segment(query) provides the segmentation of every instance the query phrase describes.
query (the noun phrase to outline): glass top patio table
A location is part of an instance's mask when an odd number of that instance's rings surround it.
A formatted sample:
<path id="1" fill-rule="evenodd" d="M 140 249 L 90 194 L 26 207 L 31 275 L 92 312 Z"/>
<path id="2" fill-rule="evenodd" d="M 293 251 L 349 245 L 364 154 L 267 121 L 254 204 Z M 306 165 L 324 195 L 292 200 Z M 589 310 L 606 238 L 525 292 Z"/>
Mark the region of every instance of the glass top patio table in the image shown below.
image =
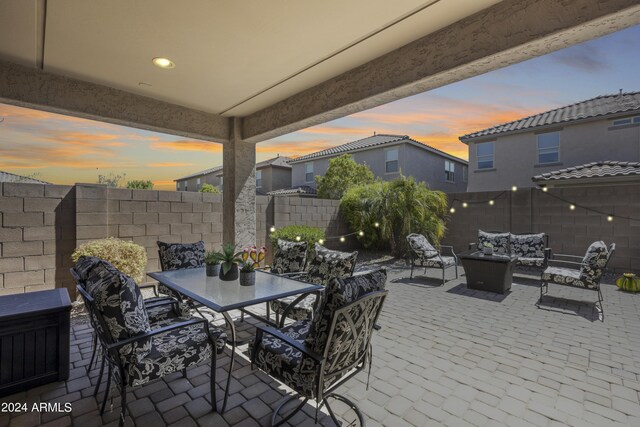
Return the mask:
<path id="1" fill-rule="evenodd" d="M 205 267 L 200 268 L 147 273 L 150 277 L 170 288 L 218 312 L 224 312 L 249 306 L 289 296 L 314 292 L 322 289 L 322 286 L 296 280 L 261 271 L 256 271 L 255 285 L 249 286 L 241 286 L 238 279 L 231 281 L 221 281 L 218 276 L 212 277 L 206 276 Z"/>

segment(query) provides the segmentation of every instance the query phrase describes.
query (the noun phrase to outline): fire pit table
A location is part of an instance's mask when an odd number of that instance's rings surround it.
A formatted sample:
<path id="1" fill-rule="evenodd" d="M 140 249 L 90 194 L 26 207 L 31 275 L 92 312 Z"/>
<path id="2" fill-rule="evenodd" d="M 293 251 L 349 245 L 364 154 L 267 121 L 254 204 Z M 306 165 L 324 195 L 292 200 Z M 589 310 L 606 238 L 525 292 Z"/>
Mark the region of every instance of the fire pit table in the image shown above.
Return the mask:
<path id="1" fill-rule="evenodd" d="M 480 251 L 473 250 L 460 253 L 458 257 L 461 261 L 464 269 L 468 288 L 473 289 L 500 293 L 504 294 L 511 289 L 513 272 L 518 257 L 514 255 L 487 255 Z"/>

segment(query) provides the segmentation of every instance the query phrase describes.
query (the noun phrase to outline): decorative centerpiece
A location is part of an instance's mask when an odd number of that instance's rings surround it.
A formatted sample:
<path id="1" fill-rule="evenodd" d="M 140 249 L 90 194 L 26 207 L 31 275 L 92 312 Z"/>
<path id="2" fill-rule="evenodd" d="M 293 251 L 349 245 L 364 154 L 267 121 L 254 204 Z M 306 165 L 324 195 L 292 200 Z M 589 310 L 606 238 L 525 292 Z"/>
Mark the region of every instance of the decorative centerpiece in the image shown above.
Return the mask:
<path id="1" fill-rule="evenodd" d="M 221 266 L 220 261 L 221 256 L 221 252 L 215 251 L 210 251 L 206 253 L 205 257 L 206 275 L 210 277 L 214 277 L 219 275 Z"/>
<path id="2" fill-rule="evenodd" d="M 259 251 L 255 246 L 245 249 L 242 254 L 242 265 L 240 271 L 240 286 L 251 286 L 255 285 L 255 270 L 265 258 L 266 254 L 266 248 L 262 247 Z"/>
<path id="3" fill-rule="evenodd" d="M 491 243 L 487 243 L 485 242 L 483 246 L 482 250 L 485 255 L 492 255 L 493 253 L 493 246 Z"/>
<path id="4" fill-rule="evenodd" d="M 222 251 L 221 251 L 214 254 L 214 258 L 219 261 L 220 267 L 219 278 L 224 281 L 232 281 L 238 279 L 238 264 L 242 262 L 241 254 L 240 252 L 236 253 L 236 246 L 231 244 L 227 244 L 223 246 Z"/>
<path id="5" fill-rule="evenodd" d="M 632 273 L 626 273 L 615 281 L 616 284 L 621 290 L 634 293 L 640 292 L 640 278 Z"/>

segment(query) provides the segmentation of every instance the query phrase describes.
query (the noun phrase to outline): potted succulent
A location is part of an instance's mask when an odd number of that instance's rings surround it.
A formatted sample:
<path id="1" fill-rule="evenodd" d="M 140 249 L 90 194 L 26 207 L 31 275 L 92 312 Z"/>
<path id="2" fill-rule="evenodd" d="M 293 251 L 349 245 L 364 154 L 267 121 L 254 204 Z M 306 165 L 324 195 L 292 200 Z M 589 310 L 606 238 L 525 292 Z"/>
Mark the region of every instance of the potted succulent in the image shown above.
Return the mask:
<path id="1" fill-rule="evenodd" d="M 266 254 L 266 248 L 262 247 L 259 251 L 255 246 L 245 249 L 242 254 L 242 263 L 240 271 L 240 286 L 250 286 L 255 285 L 255 270 L 265 258 Z"/>
<path id="2" fill-rule="evenodd" d="M 485 242 L 483 245 L 483 246 L 482 250 L 485 255 L 492 255 L 493 253 L 493 246 L 491 243 Z"/>
<path id="3" fill-rule="evenodd" d="M 221 252 L 217 251 L 210 251 L 206 253 L 205 257 L 206 275 L 210 277 L 214 277 L 219 275 L 221 266 L 220 262 L 221 256 Z"/>
<path id="4" fill-rule="evenodd" d="M 640 278 L 635 275 L 636 274 L 630 273 L 626 273 L 615 281 L 616 284 L 620 289 L 624 291 L 636 293 L 636 292 L 640 292 Z"/>
<path id="5" fill-rule="evenodd" d="M 219 262 L 220 266 L 219 278 L 224 281 L 232 281 L 238 279 L 238 264 L 242 262 L 241 253 L 235 253 L 236 246 L 231 244 L 225 244 L 220 252 L 216 252 L 212 257 Z"/>

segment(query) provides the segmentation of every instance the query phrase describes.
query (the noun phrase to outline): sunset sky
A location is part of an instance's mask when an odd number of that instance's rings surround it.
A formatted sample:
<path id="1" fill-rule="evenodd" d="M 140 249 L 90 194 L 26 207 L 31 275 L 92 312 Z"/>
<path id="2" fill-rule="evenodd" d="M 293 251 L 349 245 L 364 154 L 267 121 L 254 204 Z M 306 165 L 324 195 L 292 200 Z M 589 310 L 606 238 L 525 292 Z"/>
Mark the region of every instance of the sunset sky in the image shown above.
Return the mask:
<path id="1" fill-rule="evenodd" d="M 629 29 L 489 73 L 261 143 L 257 145 L 258 161 L 279 155 L 289 156 L 306 154 L 378 133 L 406 134 L 417 140 L 463 158 L 467 158 L 466 146 L 458 141 L 458 136 L 553 108 L 605 94 L 640 90 L 638 75 L 640 68 L 640 25 Z M 157 189 L 175 189 L 174 179 L 221 164 L 222 160 L 221 145 L 43 112 L 0 104 L 0 160 L 0 170 L 28 176 L 55 183 L 96 182 L 98 174 L 126 174 L 125 181 L 135 179 L 151 179 Z"/>

